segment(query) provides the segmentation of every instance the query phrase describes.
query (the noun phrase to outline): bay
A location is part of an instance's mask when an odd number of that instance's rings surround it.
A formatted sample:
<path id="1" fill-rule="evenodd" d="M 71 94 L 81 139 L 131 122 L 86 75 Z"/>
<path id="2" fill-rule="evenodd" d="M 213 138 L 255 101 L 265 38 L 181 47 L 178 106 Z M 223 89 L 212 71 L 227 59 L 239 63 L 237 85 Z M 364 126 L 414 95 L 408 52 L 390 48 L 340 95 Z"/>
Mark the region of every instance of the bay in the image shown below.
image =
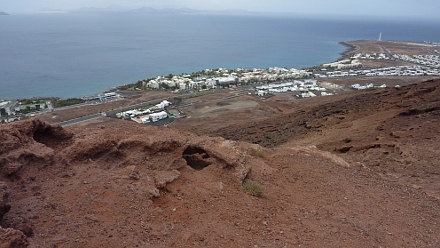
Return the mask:
<path id="1" fill-rule="evenodd" d="M 79 97 L 103 92 L 113 87 L 161 75 L 188 73 L 209 68 L 266 68 L 271 67 L 302 68 L 335 61 L 346 48 L 338 43 L 342 41 L 365 39 L 377 39 L 381 31 L 383 40 L 425 41 L 440 42 L 440 35 L 437 31 L 440 25 L 435 22 L 411 20 L 366 20 L 276 16 L 250 16 L 143 14 L 124 13 L 112 14 L 42 14 L 1 16 L 0 21 L 0 99 L 28 98 L 38 96 Z"/>

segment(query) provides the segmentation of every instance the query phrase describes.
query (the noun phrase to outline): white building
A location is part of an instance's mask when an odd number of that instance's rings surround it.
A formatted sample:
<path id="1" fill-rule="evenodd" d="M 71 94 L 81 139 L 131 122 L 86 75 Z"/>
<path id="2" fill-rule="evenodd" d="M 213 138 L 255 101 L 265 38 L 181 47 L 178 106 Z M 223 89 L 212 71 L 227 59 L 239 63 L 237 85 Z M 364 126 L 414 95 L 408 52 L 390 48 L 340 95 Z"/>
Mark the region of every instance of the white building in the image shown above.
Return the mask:
<path id="1" fill-rule="evenodd" d="M 141 120 L 142 123 L 145 124 L 150 122 L 150 115 L 145 115 L 147 116 L 144 116 Z"/>
<path id="2" fill-rule="evenodd" d="M 158 121 L 162 119 L 164 119 L 168 117 L 168 114 L 164 111 L 160 111 L 162 112 L 155 113 L 148 115 L 151 117 L 151 121 L 154 122 Z"/>

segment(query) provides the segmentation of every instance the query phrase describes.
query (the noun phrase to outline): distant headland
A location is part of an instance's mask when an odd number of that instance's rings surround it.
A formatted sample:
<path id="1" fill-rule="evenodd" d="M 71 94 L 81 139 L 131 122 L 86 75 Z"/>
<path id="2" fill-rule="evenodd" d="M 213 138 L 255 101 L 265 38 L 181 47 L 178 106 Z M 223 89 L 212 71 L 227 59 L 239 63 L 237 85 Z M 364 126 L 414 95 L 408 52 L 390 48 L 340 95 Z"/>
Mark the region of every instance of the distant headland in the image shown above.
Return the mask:
<path id="1" fill-rule="evenodd" d="M 72 13 L 126 13 L 149 14 L 233 14 L 250 14 L 254 13 L 245 10 L 239 9 L 217 10 L 202 10 L 186 8 L 168 8 L 158 9 L 146 7 L 138 8 L 128 8 L 117 6 L 110 6 L 106 8 L 84 7 L 72 10 L 66 9 L 60 9 L 44 8 L 37 11 L 37 13 L 44 14 L 49 14 Z"/>
<path id="2" fill-rule="evenodd" d="M 10 15 L 5 12 L 0 11 L 0 16 L 3 15 Z"/>

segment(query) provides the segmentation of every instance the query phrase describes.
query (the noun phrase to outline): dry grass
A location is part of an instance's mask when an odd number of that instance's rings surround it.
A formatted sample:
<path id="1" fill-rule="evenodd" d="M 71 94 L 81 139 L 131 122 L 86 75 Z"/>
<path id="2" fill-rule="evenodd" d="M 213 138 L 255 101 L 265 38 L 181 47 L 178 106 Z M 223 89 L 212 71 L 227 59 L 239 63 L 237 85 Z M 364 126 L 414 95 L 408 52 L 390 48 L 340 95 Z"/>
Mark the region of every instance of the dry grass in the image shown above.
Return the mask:
<path id="1" fill-rule="evenodd" d="M 242 189 L 243 191 L 252 195 L 252 196 L 261 197 L 265 190 L 263 186 L 259 183 L 255 181 L 249 180 L 248 180 L 243 184 Z"/>
<path id="2" fill-rule="evenodd" d="M 250 151 L 250 155 L 254 156 L 255 157 L 266 158 L 267 156 L 267 154 L 262 150 L 251 149 Z"/>

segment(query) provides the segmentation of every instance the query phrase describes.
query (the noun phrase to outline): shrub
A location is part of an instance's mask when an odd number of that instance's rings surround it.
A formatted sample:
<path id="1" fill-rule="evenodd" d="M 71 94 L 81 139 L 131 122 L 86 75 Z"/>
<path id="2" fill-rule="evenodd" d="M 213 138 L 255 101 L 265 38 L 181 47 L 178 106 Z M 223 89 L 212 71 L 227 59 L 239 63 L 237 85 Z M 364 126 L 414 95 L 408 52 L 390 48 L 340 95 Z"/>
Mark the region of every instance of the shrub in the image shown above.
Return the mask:
<path id="1" fill-rule="evenodd" d="M 268 155 L 262 150 L 251 149 L 250 154 L 251 155 L 257 157 L 265 158 Z"/>
<path id="2" fill-rule="evenodd" d="M 84 100 L 80 98 L 67 98 L 69 99 L 61 100 L 57 100 L 53 102 L 55 108 L 56 107 L 63 107 L 77 104 L 84 103 Z"/>
<path id="3" fill-rule="evenodd" d="M 252 196 L 261 197 L 264 192 L 264 187 L 259 183 L 255 181 L 249 180 L 248 180 L 243 184 L 242 189 L 243 191 L 252 195 Z"/>

